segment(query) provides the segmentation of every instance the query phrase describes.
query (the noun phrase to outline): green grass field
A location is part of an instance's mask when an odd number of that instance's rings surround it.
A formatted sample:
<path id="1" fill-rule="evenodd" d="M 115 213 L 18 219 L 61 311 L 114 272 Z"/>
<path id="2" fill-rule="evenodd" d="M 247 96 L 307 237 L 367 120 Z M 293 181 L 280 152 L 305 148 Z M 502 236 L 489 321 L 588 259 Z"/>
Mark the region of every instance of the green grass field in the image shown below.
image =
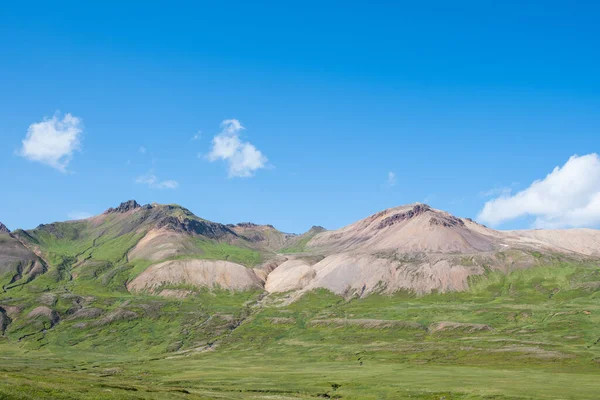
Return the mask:
<path id="1" fill-rule="evenodd" d="M 392 296 L 374 295 L 364 298 L 345 299 L 325 291 L 310 292 L 291 304 L 285 295 L 266 295 L 259 292 L 236 293 L 202 290 L 187 299 L 171 299 L 98 290 L 68 283 L 51 291 L 36 292 L 27 286 L 0 296 L 0 304 L 28 301 L 24 315 L 43 300 L 53 302 L 53 307 L 66 316 L 75 296 L 86 296 L 86 306 L 103 311 L 101 317 L 65 319 L 51 329 L 41 321 L 14 320 L 0 340 L 0 399 L 112 399 L 204 399 L 286 399 L 309 398 L 387 399 L 597 399 L 600 392 L 600 309 L 599 294 L 600 270 L 597 266 L 565 264 L 513 272 L 508 275 L 492 274 L 472 282 L 470 292 L 427 295 L 420 297 L 404 292 Z"/>

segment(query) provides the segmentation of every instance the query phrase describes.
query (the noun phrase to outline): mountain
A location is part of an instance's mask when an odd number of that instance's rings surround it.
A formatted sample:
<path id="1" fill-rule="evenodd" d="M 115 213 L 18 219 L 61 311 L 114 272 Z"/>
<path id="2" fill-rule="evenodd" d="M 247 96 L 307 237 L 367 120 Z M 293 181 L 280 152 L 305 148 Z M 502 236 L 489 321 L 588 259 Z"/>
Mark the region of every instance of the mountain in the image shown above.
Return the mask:
<path id="1" fill-rule="evenodd" d="M 568 260 L 579 261 L 600 254 L 600 230 L 517 231 L 503 232 L 490 229 L 469 219 L 458 218 L 443 211 L 434 209 L 424 204 L 414 204 L 385 210 L 338 230 L 318 233 L 307 242 L 303 252 L 321 258 L 292 257 L 267 277 L 266 289 L 271 292 L 286 292 L 290 290 L 306 291 L 323 288 L 337 294 L 364 296 L 374 292 L 392 293 L 401 290 L 423 293 L 467 290 L 470 278 L 495 271 L 506 273 L 513 270 L 552 264 Z"/>
<path id="2" fill-rule="evenodd" d="M 43 274 L 55 282 L 66 280 L 79 284 L 101 284 L 110 290 L 170 295 L 189 293 L 188 288 L 218 288 L 232 290 L 264 290 L 271 292 L 308 291 L 319 288 L 347 296 L 365 296 L 374 292 L 392 293 L 401 290 L 423 293 L 467 290 L 471 278 L 495 271 L 506 273 L 513 270 L 556 263 L 562 260 L 580 260 L 600 256 L 600 231 L 590 229 L 515 231 L 498 231 L 420 203 L 387 209 L 338 230 L 328 231 L 318 225 L 301 235 L 283 233 L 272 226 L 249 223 L 223 224 L 202 219 L 181 206 L 153 204 L 141 205 L 132 199 L 89 219 L 47 224 L 28 231 L 18 230 L 10 234 L 4 233 L 2 270 L 12 283 L 24 276 L 30 281 Z"/>
<path id="3" fill-rule="evenodd" d="M 30 231 L 16 230 L 12 236 L 25 246 L 39 254 L 49 266 L 48 273 L 56 281 L 64 280 L 100 282 L 111 289 L 125 291 L 158 290 L 161 286 L 191 284 L 211 287 L 216 285 L 228 289 L 262 288 L 262 281 L 259 277 L 261 268 L 272 268 L 270 262 L 278 257 L 271 249 L 284 244 L 288 235 L 281 233 L 274 228 L 248 224 L 228 225 L 212 222 L 198 217 L 185 208 L 176 205 L 140 204 L 132 199 L 99 215 L 87 219 L 41 225 Z M 205 278 L 197 280 L 200 275 Z"/>

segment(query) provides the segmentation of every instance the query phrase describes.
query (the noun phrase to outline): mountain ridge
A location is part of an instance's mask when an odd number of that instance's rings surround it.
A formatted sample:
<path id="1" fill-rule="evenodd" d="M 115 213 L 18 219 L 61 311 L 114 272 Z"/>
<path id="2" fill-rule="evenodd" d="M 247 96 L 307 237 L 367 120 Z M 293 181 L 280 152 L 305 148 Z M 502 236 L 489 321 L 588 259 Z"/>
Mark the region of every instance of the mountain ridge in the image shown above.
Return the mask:
<path id="1" fill-rule="evenodd" d="M 164 288 L 185 285 L 236 290 L 252 288 L 274 292 L 296 291 L 299 295 L 318 287 L 349 296 L 365 296 L 375 292 L 390 293 L 404 289 L 420 293 L 467 290 L 470 277 L 485 274 L 488 270 L 506 272 L 567 259 L 580 260 L 600 256 L 600 230 L 552 230 L 496 231 L 467 218 L 460 218 L 422 203 L 415 203 L 386 209 L 336 230 L 329 231 L 317 225 L 301 235 L 281 232 L 273 226 L 247 222 L 224 224 L 203 219 L 180 205 L 140 204 L 134 200 L 128 200 L 98 215 L 82 220 L 43 224 L 32 230 L 16 230 L 10 236 L 28 251 L 28 256 L 23 255 L 26 264 L 37 258 L 42 266 L 26 279 L 33 280 L 39 275 L 48 273 L 58 280 L 102 280 L 115 290 L 160 293 Z M 12 284 L 18 281 L 22 267 L 15 269 L 13 260 Z"/>

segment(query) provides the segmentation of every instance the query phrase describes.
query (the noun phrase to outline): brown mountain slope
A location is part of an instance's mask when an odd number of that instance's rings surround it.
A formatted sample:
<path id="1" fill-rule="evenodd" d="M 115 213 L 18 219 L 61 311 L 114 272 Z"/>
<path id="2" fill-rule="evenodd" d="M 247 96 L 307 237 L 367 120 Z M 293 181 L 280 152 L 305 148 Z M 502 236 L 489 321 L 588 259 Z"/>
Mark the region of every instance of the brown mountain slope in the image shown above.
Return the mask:
<path id="1" fill-rule="evenodd" d="M 462 219 L 423 204 L 414 204 L 385 210 L 338 230 L 319 233 L 306 244 L 306 251 L 325 257 L 311 265 L 306 261 L 292 263 L 288 262 L 273 271 L 267 279 L 266 290 L 274 292 L 283 292 L 300 287 L 289 280 L 290 276 L 302 277 L 301 291 L 324 288 L 339 294 L 354 295 L 364 295 L 378 291 L 390 293 L 400 290 L 408 290 L 420 293 L 428 293 L 432 291 L 454 291 L 467 289 L 470 276 L 481 275 L 490 270 L 507 272 L 516 269 L 555 263 L 558 259 L 578 261 L 600 253 L 600 231 L 591 230 L 538 231 L 508 232 L 496 231 L 467 219 Z"/>
<path id="2" fill-rule="evenodd" d="M 600 231 L 593 229 L 573 229 L 551 230 L 539 230 L 532 230 L 510 231 L 503 232 L 506 236 L 508 242 L 516 245 L 520 244 L 535 247 L 542 247 L 559 252 L 570 252 L 592 256 L 596 256 L 600 257 Z"/>
<path id="3" fill-rule="evenodd" d="M 31 249 L 36 249 L 44 259 L 49 260 L 50 271 L 60 279 L 79 280 L 96 280 L 115 288 L 155 288 L 160 279 L 164 279 L 164 285 L 187 284 L 211 287 L 217 285 L 226 289 L 236 289 L 254 287 L 257 280 L 262 288 L 263 277 L 282 261 L 270 248 L 278 245 L 279 237 L 283 243 L 285 235 L 270 227 L 251 226 L 267 231 L 266 236 L 274 238 L 268 246 L 257 240 L 252 240 L 242 235 L 240 229 L 247 233 L 246 224 L 234 227 L 239 233 L 229 226 L 199 218 L 185 208 L 175 205 L 148 204 L 143 206 L 131 199 L 94 217 L 81 220 L 44 224 L 31 231 L 17 231 L 14 236 Z M 206 260 L 199 269 L 196 262 L 189 265 L 188 260 Z M 152 282 L 152 284 L 138 286 L 139 282 Z M 26 264 L 29 260 L 24 254 L 22 259 Z M 139 277 L 135 285 L 130 285 Z M 167 265 L 159 268 L 154 265 Z M 173 273 L 164 273 L 170 269 Z M 250 274 L 250 281 L 245 280 Z"/>
<path id="4" fill-rule="evenodd" d="M 289 241 L 297 236 L 297 235 L 281 232 L 271 225 L 260 225 L 248 222 L 243 223 L 231 224 L 226 226 L 238 235 L 251 243 L 253 247 L 271 251 L 275 251 L 287 245 Z"/>
<path id="5" fill-rule="evenodd" d="M 341 229 L 322 233 L 316 236 L 308 243 L 308 247 L 315 251 L 327 253 L 349 251 L 379 251 L 392 250 L 411 253 L 421 252 L 432 253 L 467 253 L 493 250 L 498 248 L 494 235 L 485 231 L 470 229 L 463 220 L 442 211 L 433 209 L 423 204 L 415 204 L 385 210 Z"/>
<path id="6" fill-rule="evenodd" d="M 34 253 L 22 244 L 19 240 L 9 233 L 0 233 L 0 282 L 1 290 L 6 290 L 26 283 L 43 273 L 47 270 L 45 263 Z"/>

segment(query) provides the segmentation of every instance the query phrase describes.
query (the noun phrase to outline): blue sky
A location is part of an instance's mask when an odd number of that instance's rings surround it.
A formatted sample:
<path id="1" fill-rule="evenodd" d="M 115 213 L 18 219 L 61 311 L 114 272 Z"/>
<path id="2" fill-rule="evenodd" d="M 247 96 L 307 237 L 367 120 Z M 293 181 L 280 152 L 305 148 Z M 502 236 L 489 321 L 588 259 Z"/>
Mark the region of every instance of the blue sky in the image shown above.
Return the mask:
<path id="1" fill-rule="evenodd" d="M 600 4 L 592 2 L 501 2 L 428 2 L 242 2 L 96 2 L 39 2 L 0 4 L 0 170 L 2 174 L 0 218 L 11 230 L 98 212 L 125 200 L 182 204 L 201 217 L 217 221 L 270 223 L 285 231 L 302 232 L 316 224 L 337 228 L 385 208 L 420 201 L 460 216 L 477 218 L 498 228 L 596 226 L 600 225 L 600 162 L 596 155 L 600 141 L 600 59 L 596 44 L 600 34 Z M 53 166 L 48 143 L 71 127 L 74 140 L 59 148 Z M 29 131 L 37 140 L 24 150 Z M 230 129 L 236 120 L 246 129 Z M 77 120 L 62 124 L 66 114 Z"/>

